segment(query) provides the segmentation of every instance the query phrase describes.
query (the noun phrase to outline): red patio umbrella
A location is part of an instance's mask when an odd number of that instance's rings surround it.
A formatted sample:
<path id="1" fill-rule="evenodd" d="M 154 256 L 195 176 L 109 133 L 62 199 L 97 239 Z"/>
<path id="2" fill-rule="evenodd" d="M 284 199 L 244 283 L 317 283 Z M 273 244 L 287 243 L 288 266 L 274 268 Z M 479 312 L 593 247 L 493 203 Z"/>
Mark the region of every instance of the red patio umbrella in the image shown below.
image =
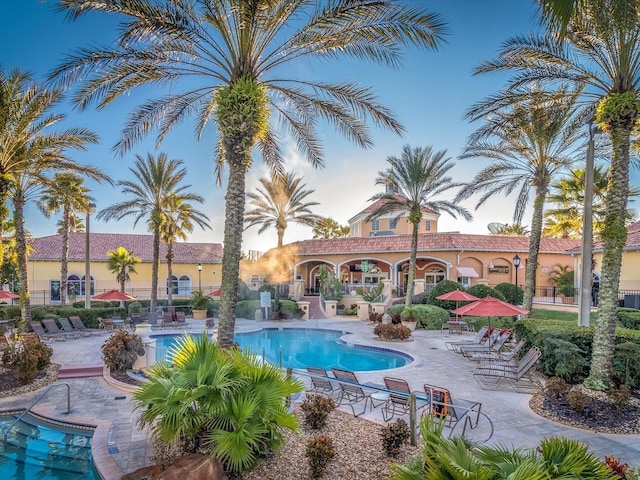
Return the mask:
<path id="1" fill-rule="evenodd" d="M 9 291 L 1 290 L 0 291 L 0 299 L 18 299 L 19 297 L 19 295 Z"/>
<path id="2" fill-rule="evenodd" d="M 456 309 L 459 308 L 459 301 L 472 301 L 479 300 L 479 298 L 475 296 L 461 290 L 456 289 L 436 297 L 436 299 L 441 300 L 456 301 Z"/>
<path id="3" fill-rule="evenodd" d="M 519 307 L 490 296 L 488 296 L 472 303 L 465 305 L 454 310 L 451 312 L 460 315 L 476 316 L 485 317 L 489 317 L 489 327 L 491 327 L 490 320 L 491 316 L 508 316 L 528 314 L 528 310 Z"/>
<path id="4" fill-rule="evenodd" d="M 218 289 L 213 291 L 208 294 L 207 295 L 211 297 L 220 297 L 221 295 L 221 289 Z"/>
<path id="5" fill-rule="evenodd" d="M 114 289 L 92 297 L 93 300 L 112 301 L 125 301 L 134 300 L 136 298 L 124 292 Z"/>

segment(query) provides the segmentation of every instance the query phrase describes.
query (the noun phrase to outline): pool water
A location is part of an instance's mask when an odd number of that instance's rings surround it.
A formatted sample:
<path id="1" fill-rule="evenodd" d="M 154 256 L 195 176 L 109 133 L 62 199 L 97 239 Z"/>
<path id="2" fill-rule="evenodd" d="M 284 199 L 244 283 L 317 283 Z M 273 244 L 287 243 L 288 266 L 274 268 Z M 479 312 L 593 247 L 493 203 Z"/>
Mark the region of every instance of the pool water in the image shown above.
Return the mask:
<path id="1" fill-rule="evenodd" d="M 0 479 L 29 480 L 34 479 L 43 480 L 97 480 L 101 478 L 94 468 L 91 449 L 92 430 L 75 428 L 64 425 L 53 424 L 34 416 L 27 414 L 7 433 L 7 444 L 0 452 Z M 0 415 L 0 433 L 4 433 L 21 413 Z"/>
<path id="2" fill-rule="evenodd" d="M 309 366 L 322 367 L 326 369 L 335 368 L 356 371 L 366 371 L 391 369 L 401 367 L 410 363 L 413 359 L 409 356 L 400 352 L 376 347 L 360 346 L 345 343 L 339 339 L 346 333 L 342 331 L 314 329 L 272 329 L 268 328 L 256 332 L 244 333 L 237 333 L 234 338 L 241 348 L 262 356 L 269 362 L 279 366 L 282 358 L 282 367 L 303 369 Z M 158 361 L 166 358 L 166 351 L 175 341 L 176 336 L 156 337 L 157 357 Z"/>

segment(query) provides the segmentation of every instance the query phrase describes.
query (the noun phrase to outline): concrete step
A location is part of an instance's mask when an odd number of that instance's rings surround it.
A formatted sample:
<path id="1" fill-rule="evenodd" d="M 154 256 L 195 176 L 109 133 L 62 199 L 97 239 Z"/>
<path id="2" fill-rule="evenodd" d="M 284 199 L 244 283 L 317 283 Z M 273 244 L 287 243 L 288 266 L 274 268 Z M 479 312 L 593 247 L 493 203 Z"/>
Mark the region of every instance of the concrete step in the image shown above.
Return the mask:
<path id="1" fill-rule="evenodd" d="M 103 376 L 103 364 L 80 364 L 76 365 L 65 365 L 60 368 L 58 375 L 58 379 L 73 378 L 83 378 L 90 377 Z"/>

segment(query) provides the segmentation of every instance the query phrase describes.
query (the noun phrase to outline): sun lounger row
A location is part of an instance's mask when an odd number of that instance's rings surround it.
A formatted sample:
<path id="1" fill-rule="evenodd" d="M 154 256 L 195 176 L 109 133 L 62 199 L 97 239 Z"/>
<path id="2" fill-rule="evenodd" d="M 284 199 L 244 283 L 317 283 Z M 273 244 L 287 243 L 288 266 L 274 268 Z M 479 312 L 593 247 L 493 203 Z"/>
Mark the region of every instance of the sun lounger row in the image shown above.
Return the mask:
<path id="1" fill-rule="evenodd" d="M 490 360 L 481 361 L 479 365 L 474 372 L 474 377 L 482 389 L 486 389 L 495 390 L 504 383 L 508 384 L 514 391 L 530 393 L 535 390 L 542 388 L 543 384 L 536 374 L 535 370 L 535 366 L 541 355 L 540 350 L 536 347 L 532 347 L 521 359 L 514 364 L 513 363 Z"/>
<path id="2" fill-rule="evenodd" d="M 42 322 L 34 321 L 30 322 L 30 326 L 33 332 L 42 340 L 46 340 L 53 339 L 61 341 L 71 338 L 77 338 L 81 336 L 87 336 L 95 333 L 100 334 L 100 330 L 86 328 L 80 317 L 73 317 L 68 318 L 59 318 L 60 328 L 54 319 L 43 319 Z"/>

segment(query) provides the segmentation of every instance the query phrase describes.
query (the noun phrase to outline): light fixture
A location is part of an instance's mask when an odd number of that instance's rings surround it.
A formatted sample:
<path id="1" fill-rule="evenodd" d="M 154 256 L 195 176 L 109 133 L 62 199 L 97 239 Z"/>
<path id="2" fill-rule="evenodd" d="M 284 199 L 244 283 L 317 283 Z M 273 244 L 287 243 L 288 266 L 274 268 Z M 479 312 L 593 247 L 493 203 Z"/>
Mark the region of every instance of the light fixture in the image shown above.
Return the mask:
<path id="1" fill-rule="evenodd" d="M 521 265 L 521 259 L 517 253 L 513 258 L 513 264 L 515 268 L 515 286 L 514 305 L 518 305 L 519 304 L 518 299 L 518 270 Z"/>
<path id="2" fill-rule="evenodd" d="M 494 268 L 494 264 L 491 262 L 489 262 L 487 266 L 488 266 L 489 269 L 493 269 Z"/>
<path id="3" fill-rule="evenodd" d="M 198 290 L 201 291 L 202 291 L 201 281 L 202 265 L 201 263 L 198 263 L 197 267 L 198 269 Z"/>

